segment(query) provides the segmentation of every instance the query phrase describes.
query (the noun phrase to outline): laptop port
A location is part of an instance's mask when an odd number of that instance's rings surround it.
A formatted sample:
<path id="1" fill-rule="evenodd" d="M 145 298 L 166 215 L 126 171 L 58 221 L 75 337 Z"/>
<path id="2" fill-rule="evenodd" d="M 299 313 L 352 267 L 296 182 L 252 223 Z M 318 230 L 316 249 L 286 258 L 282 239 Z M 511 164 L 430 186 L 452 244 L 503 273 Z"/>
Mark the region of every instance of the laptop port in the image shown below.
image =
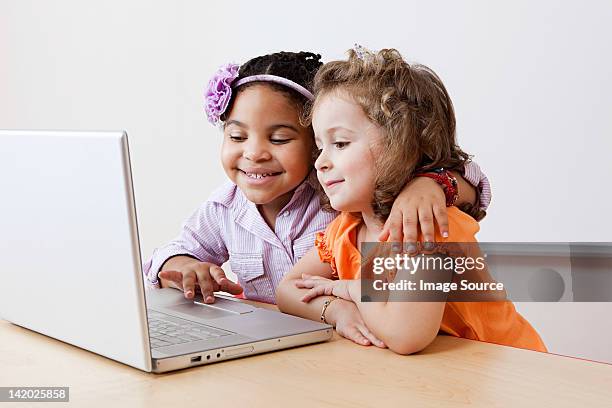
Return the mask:
<path id="1" fill-rule="evenodd" d="M 191 363 L 200 362 L 202 358 L 201 356 L 196 356 L 198 357 L 192 357 L 191 359 Z"/>

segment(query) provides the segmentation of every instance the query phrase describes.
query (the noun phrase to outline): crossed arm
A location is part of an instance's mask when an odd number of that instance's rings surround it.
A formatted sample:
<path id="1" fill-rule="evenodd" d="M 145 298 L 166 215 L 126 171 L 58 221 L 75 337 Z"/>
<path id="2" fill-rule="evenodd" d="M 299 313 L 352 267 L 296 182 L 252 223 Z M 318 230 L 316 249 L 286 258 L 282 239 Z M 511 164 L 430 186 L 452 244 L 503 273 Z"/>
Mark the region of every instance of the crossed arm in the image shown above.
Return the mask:
<path id="1" fill-rule="evenodd" d="M 423 349 L 433 341 L 438 332 L 445 306 L 444 302 L 384 301 L 378 302 L 361 302 L 361 280 L 332 280 L 332 270 L 330 265 L 319 260 L 317 249 L 313 248 L 305 255 L 283 279 L 277 289 L 276 298 L 279 309 L 283 312 L 319 321 L 324 301 L 336 297 L 340 299 L 331 302 L 326 311 L 326 321 L 336 326 L 336 330 L 342 335 L 362 344 L 368 344 L 357 340 L 353 329 L 357 329 L 370 342 L 378 346 L 385 346 L 397 353 L 405 355 L 414 353 Z M 405 272 L 399 271 L 394 280 L 406 279 Z M 349 315 L 351 303 L 357 310 L 359 316 Z M 415 280 L 415 274 L 410 278 Z"/>

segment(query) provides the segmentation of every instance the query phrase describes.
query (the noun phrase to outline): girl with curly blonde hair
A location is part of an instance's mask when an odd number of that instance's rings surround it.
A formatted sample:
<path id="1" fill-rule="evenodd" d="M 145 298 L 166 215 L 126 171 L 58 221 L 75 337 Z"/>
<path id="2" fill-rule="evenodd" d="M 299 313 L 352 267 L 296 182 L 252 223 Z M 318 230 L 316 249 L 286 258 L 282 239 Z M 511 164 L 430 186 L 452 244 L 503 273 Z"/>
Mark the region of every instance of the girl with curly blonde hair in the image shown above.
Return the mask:
<path id="1" fill-rule="evenodd" d="M 375 344 L 405 355 L 418 352 L 431 343 L 439 331 L 455 336 L 542 351 L 546 350 L 537 332 L 515 309 L 511 302 L 391 301 L 372 302 L 362 298 L 360 277 L 362 255 L 359 250 L 362 243 L 376 242 L 393 202 L 403 186 L 418 174 L 435 168 L 454 169 L 462 167 L 470 158 L 456 143 L 454 109 L 447 91 L 439 77 L 427 66 L 407 64 L 397 50 L 387 49 L 372 53 L 362 48 L 349 51 L 349 60 L 326 63 L 316 74 L 313 87 L 315 99 L 310 112 L 318 153 L 315 166 L 320 184 L 323 204 L 341 213 L 316 237 L 314 248 L 304 256 L 284 278 L 277 290 L 277 304 L 282 311 L 334 324 L 340 334 L 364 345 Z M 451 206 L 448 211 L 450 236 L 444 237 L 437 233 L 436 242 L 475 243 L 479 225 L 474 218 L 480 215 L 476 212 L 471 216 Z M 343 321 L 343 309 L 355 306 L 359 309 L 364 325 L 347 329 Z M 399 273 L 392 279 L 399 280 L 403 274 Z"/>

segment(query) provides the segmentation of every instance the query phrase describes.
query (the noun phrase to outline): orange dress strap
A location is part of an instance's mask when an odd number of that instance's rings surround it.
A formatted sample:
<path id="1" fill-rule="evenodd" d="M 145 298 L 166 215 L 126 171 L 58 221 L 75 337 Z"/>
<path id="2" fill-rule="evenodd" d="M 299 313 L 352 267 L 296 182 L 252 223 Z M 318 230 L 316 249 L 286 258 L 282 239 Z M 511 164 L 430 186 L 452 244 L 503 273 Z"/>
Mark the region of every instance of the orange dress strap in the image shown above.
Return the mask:
<path id="1" fill-rule="evenodd" d="M 328 226 L 324 232 L 317 233 L 315 237 L 315 247 L 317 248 L 319 257 L 322 262 L 329 263 L 332 269 L 334 277 L 342 279 L 354 279 L 359 277 L 360 269 L 361 255 L 352 243 L 356 241 L 356 229 L 361 223 L 361 219 L 349 213 L 343 212 L 338 215 Z"/>

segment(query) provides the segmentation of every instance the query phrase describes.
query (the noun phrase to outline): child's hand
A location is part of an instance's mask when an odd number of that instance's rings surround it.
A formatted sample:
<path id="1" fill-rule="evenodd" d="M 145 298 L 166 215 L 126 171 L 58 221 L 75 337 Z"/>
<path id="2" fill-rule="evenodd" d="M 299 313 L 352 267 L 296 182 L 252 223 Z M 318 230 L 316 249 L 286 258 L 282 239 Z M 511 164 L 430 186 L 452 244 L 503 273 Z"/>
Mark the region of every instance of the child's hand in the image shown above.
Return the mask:
<path id="1" fill-rule="evenodd" d="M 406 185 L 393 204 L 391 212 L 379 237 L 380 241 L 417 243 L 418 233 L 419 226 L 425 242 L 435 242 L 435 233 L 434 216 L 443 237 L 448 237 L 448 221 L 445 194 L 441 187 L 432 179 L 425 177 L 417 177 Z"/>
<path id="2" fill-rule="evenodd" d="M 184 291 L 185 298 L 192 299 L 195 295 L 195 291 L 198 286 L 206 303 L 214 303 L 213 291 L 224 291 L 236 295 L 242 293 L 242 287 L 236 283 L 228 279 L 223 270 L 218 266 L 210 263 L 195 261 L 196 260 L 182 265 L 176 270 L 162 270 L 159 274 L 159 278 L 167 280 L 173 287 Z"/>
<path id="3" fill-rule="evenodd" d="M 337 299 L 331 303 L 327 309 L 326 314 L 327 321 L 334 325 L 338 334 L 358 344 L 366 346 L 373 344 L 378 347 L 382 348 L 386 348 L 385 343 L 380 340 L 367 328 L 355 303 L 342 299 Z"/>
<path id="4" fill-rule="evenodd" d="M 352 282 L 358 282 L 351 280 L 333 280 L 317 276 L 313 276 L 306 274 L 302 274 L 302 279 L 296 280 L 295 285 L 296 287 L 310 289 L 301 299 L 302 302 L 307 303 L 318 296 L 331 295 L 353 302 L 349 290 L 349 284 Z"/>

